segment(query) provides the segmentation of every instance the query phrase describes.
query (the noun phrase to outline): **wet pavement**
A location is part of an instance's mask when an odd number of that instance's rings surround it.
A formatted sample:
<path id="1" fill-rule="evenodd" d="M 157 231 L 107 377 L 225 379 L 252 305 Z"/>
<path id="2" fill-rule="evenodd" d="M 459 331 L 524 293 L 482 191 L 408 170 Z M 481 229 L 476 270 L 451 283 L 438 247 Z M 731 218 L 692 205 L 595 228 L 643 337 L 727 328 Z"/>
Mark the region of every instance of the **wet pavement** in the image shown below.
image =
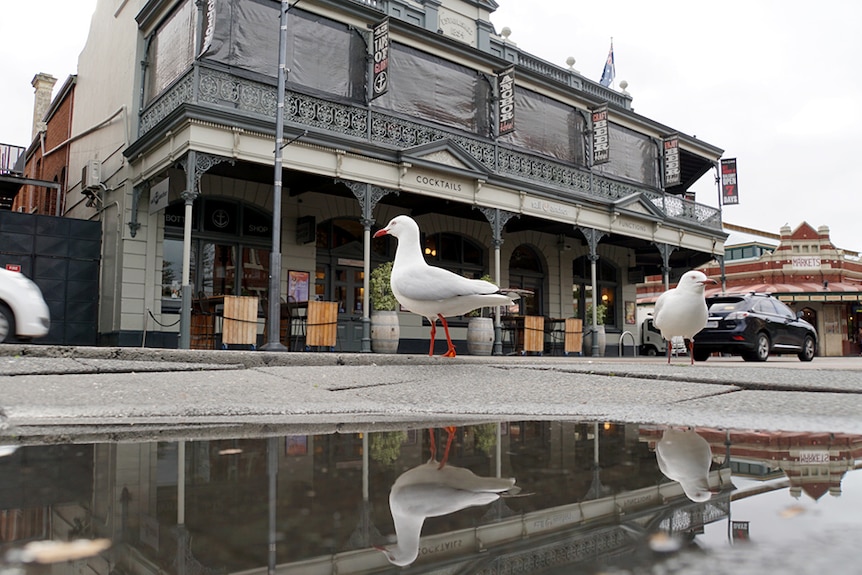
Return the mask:
<path id="1" fill-rule="evenodd" d="M 3 345 L 0 356 L 0 575 L 13 575 L 51 573 L 163 573 L 174 575 L 293 573 L 675 573 L 845 572 L 856 563 L 862 524 L 862 358 L 818 358 L 805 364 L 792 357 L 775 357 L 760 365 L 722 357 L 691 366 L 683 356 L 668 363 L 660 358 L 502 357 L 435 358 L 401 355 L 162 350 Z"/>
<path id="2" fill-rule="evenodd" d="M 807 364 L 791 356 L 773 357 L 760 365 L 733 358 L 715 358 L 691 366 L 686 357 L 674 358 L 669 366 L 663 358 L 503 357 L 436 357 L 401 355 L 321 353 L 270 353 L 250 351 L 197 351 L 0 345 L 0 428 L 30 439 L 68 433 L 163 434 L 166 427 L 244 425 L 252 432 L 263 425 L 347 429 L 352 426 L 410 421 L 444 424 L 512 416 L 646 422 L 677 425 L 862 433 L 862 358 L 818 358 Z"/>

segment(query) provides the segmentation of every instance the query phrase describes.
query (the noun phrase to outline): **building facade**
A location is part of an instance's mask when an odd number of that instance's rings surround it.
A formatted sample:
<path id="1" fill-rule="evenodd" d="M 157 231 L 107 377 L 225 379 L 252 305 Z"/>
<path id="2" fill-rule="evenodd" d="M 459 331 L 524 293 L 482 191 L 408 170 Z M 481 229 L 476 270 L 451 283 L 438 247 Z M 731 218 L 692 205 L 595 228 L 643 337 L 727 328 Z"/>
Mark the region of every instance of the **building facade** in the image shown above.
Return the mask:
<path id="1" fill-rule="evenodd" d="M 794 228 L 784 226 L 775 234 L 728 225 L 727 230 L 750 233 L 727 238 L 723 266 L 715 260 L 698 268 L 721 284 L 705 291 L 707 296 L 723 293 L 743 293 L 752 292 L 771 293 L 816 327 L 818 334 L 818 355 L 829 356 L 859 355 L 862 351 L 862 260 L 857 252 L 839 248 L 832 243 L 829 228 L 823 225 L 815 229 L 805 221 Z M 653 277 L 639 288 L 639 304 L 648 309 L 663 289 L 661 278 Z"/>
<path id="2" fill-rule="evenodd" d="M 497 5 L 491 0 L 359 1 L 308 0 L 291 9 L 273 0 L 99 1 L 79 63 L 73 133 L 86 135 L 71 142 L 69 174 L 83 174 L 65 195 L 65 215 L 103 221 L 103 261 L 99 329 L 103 344 L 187 347 L 192 298 L 201 295 L 255 295 L 260 299 L 260 339 L 270 299 L 270 275 L 278 276 L 280 301 L 300 282 L 308 297 L 338 302 L 338 349 L 367 352 L 369 324 L 368 271 L 393 257 L 395 241 L 371 239 L 371 232 L 395 215 L 407 213 L 419 222 L 429 262 L 475 278 L 488 272 L 500 285 L 531 290 L 516 313 L 557 318 L 582 317 L 593 294 L 608 305 L 607 332 L 620 335 L 633 315 L 637 282 L 651 274 L 695 267 L 724 254 L 720 210 L 686 198 L 691 184 L 716 166 L 723 150 L 633 112 L 629 94 L 608 89 L 569 70 L 537 59 L 497 35 L 488 18 Z M 426 350 L 427 322 L 411 314 L 401 313 L 401 352 Z M 463 339 L 465 322 L 453 321 L 455 339 Z M 679 146 L 669 162 L 664 152 L 668 140 Z M 279 74 L 279 46 L 285 46 L 285 71 Z"/>

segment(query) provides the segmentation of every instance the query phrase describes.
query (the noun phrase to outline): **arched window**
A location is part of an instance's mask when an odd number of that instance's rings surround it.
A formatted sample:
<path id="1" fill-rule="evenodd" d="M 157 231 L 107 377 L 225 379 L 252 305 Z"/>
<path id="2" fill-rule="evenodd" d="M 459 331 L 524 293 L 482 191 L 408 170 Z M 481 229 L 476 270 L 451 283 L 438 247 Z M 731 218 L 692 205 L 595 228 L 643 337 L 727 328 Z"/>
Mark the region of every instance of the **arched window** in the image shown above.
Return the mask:
<path id="1" fill-rule="evenodd" d="M 619 288 L 619 269 L 608 260 L 604 258 L 598 258 L 596 269 L 598 295 L 606 307 L 605 326 L 620 327 L 619 299 L 617 296 Z M 573 261 L 573 276 L 572 299 L 574 316 L 586 320 L 586 310 L 592 299 L 592 286 L 590 261 L 588 256 L 581 256 Z"/>
<path id="2" fill-rule="evenodd" d="M 532 295 L 524 295 L 518 300 L 519 312 L 524 315 L 543 315 L 544 305 L 543 296 L 544 276 L 545 276 L 541 258 L 535 250 L 526 244 L 522 244 L 515 248 L 509 260 L 509 287 L 532 291 Z"/>

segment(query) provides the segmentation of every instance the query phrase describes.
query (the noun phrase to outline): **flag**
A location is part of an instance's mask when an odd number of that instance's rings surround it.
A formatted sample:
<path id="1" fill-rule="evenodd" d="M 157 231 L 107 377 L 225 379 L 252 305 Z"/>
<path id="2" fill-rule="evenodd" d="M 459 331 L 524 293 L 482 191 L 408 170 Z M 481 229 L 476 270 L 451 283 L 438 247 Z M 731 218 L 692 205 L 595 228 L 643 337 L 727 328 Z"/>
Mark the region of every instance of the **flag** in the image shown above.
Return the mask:
<path id="1" fill-rule="evenodd" d="M 612 84 L 615 76 L 615 70 L 613 48 L 613 43 L 611 39 L 610 50 L 604 67 L 600 82 L 601 85 L 608 87 Z"/>

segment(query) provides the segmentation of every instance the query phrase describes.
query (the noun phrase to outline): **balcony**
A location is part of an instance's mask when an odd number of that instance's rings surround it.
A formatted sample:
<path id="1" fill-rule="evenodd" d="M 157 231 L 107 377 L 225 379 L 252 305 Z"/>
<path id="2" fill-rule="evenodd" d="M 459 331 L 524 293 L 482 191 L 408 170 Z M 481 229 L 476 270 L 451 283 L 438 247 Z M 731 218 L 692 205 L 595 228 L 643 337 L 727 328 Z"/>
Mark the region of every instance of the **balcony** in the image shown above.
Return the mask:
<path id="1" fill-rule="evenodd" d="M 364 142 L 396 151 L 443 140 L 455 142 L 489 172 L 526 187 L 533 186 L 563 201 L 580 201 L 608 204 L 637 195 L 644 197 L 668 220 L 677 220 L 679 224 L 722 232 L 720 209 L 700 204 L 647 187 L 590 174 L 586 169 L 497 143 L 490 139 L 404 118 L 365 106 L 328 100 L 288 90 L 285 117 L 286 125 L 320 134 L 327 134 L 360 144 Z M 183 107 L 194 107 L 214 116 L 212 121 L 223 123 L 226 114 L 231 116 L 230 125 L 247 125 L 259 131 L 274 130 L 277 102 L 276 86 L 239 76 L 197 61 L 191 69 L 141 112 L 138 137 L 144 142 L 151 131 L 163 132 L 183 116 Z"/>

